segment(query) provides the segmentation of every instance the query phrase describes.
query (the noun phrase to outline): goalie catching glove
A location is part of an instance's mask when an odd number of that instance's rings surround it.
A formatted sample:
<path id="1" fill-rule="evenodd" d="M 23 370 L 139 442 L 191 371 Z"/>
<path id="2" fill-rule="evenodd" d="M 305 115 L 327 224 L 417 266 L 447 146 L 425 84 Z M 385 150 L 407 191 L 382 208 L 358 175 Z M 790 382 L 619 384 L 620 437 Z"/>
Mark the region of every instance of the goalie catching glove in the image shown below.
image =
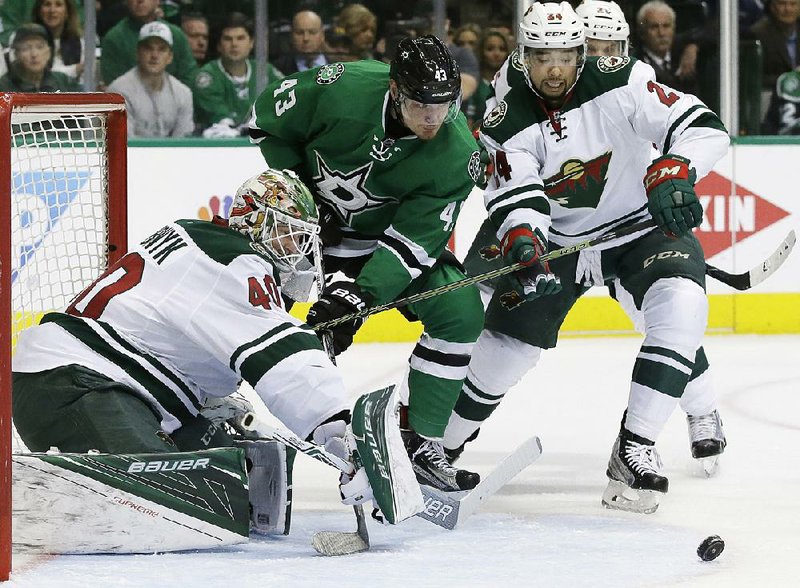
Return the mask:
<path id="1" fill-rule="evenodd" d="M 319 300 L 312 305 L 308 312 L 306 323 L 313 328 L 320 324 L 363 310 L 372 303 L 372 296 L 362 291 L 358 285 L 352 282 L 335 282 L 325 289 Z M 338 355 L 345 351 L 352 343 L 355 334 L 364 322 L 365 318 L 359 318 L 335 326 L 327 330 L 332 334 L 333 354 Z"/>
<path id="2" fill-rule="evenodd" d="M 648 197 L 648 210 L 659 228 L 667 235 L 677 237 L 683 236 L 701 223 L 703 216 L 703 210 L 694 190 L 696 175 L 695 169 L 689 167 L 689 160 L 679 155 L 666 154 L 654 160 L 648 168 L 643 181 Z"/>
<path id="3" fill-rule="evenodd" d="M 501 251 L 507 264 L 522 263 L 525 267 L 511 274 L 508 279 L 513 289 L 500 295 L 500 300 L 504 307 L 511 309 L 521 304 L 545 295 L 555 294 L 561 290 L 561 281 L 551 270 L 548 262 L 538 261 L 547 251 L 546 241 L 538 227 L 534 232 L 528 224 L 523 224 L 512 228 L 506 233 L 501 241 Z"/>

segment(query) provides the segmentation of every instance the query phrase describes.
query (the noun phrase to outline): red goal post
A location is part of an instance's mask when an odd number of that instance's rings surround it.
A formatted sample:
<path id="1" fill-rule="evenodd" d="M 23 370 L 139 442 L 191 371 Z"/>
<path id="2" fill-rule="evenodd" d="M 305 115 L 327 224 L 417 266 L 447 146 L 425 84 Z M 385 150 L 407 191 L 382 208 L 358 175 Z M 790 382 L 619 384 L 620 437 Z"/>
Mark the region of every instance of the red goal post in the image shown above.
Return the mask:
<path id="1" fill-rule="evenodd" d="M 8 579 L 11 569 L 12 528 L 12 450 L 24 449 L 13 431 L 12 418 L 11 361 L 18 334 L 25 328 L 37 323 L 44 312 L 62 308 L 103 270 L 127 251 L 127 124 L 123 98 L 115 93 L 44 93 L 36 94 L 0 93 L 0 218 L 5 225 L 0 234 L 0 581 Z"/>

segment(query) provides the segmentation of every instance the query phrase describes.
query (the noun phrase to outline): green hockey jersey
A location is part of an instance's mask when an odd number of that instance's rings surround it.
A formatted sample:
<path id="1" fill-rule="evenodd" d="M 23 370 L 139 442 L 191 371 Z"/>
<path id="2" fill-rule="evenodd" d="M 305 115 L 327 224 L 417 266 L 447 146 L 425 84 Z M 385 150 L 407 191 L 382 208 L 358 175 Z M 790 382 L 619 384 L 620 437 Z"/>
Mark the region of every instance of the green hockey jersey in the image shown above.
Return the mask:
<path id="1" fill-rule="evenodd" d="M 272 413 L 301 438 L 306 438 L 319 423 L 351 405 L 341 378 L 312 330 L 285 310 L 280 294 L 278 272 L 265 248 L 227 227 L 200 220 L 184 220 L 165 226 L 129 252 L 74 299 L 65 311 L 46 314 L 40 325 L 27 329 L 20 336 L 12 366 L 14 372 L 33 373 L 77 363 L 122 383 L 151 406 L 160 417 L 163 430 L 169 434 L 196 416 L 208 397 L 224 397 L 234 392 L 242 379 L 250 383 Z"/>
<path id="2" fill-rule="evenodd" d="M 343 258 L 371 255 L 356 282 L 380 304 L 393 299 L 435 262 L 446 246 L 463 203 L 473 187 L 480 169 L 478 152 L 463 115 L 444 125 L 431 141 L 423 141 L 412 135 L 396 139 L 386 134 L 385 114 L 390 106 L 388 65 L 373 60 L 348 63 L 336 63 L 292 75 L 268 87 L 256 102 L 249 133 L 271 167 L 294 169 L 311 189 L 318 204 L 332 212 L 343 237 L 341 243 L 324 248 L 325 255 Z"/>

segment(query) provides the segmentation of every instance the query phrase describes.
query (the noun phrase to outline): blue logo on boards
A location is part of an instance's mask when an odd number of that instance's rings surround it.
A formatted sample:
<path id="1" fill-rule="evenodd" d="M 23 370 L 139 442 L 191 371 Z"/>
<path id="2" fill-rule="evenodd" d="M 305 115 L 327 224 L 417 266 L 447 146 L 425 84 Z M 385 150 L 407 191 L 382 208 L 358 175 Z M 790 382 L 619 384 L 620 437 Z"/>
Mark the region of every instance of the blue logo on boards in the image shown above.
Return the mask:
<path id="1" fill-rule="evenodd" d="M 12 222 L 19 222 L 18 226 L 12 226 L 12 235 L 19 234 L 20 238 L 12 238 L 12 248 L 17 257 L 16 267 L 12 268 L 11 282 L 15 282 L 21 269 L 32 259 L 47 237 L 90 179 L 90 171 L 57 172 L 38 170 L 12 174 L 12 215 Z"/>

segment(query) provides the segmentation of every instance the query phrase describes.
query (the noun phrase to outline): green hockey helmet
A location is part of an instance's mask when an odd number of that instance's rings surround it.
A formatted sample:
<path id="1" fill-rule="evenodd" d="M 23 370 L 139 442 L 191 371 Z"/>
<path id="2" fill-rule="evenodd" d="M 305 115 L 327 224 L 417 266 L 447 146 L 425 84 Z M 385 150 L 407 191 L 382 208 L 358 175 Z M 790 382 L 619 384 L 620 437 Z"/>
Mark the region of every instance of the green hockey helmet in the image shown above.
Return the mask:
<path id="1" fill-rule="evenodd" d="M 255 242 L 263 244 L 274 258 L 282 270 L 295 269 L 300 260 L 314 253 L 320 228 L 318 210 L 308 189 L 292 170 L 279 170 L 268 169 L 244 182 L 236 192 L 229 217 L 229 227 L 248 236 Z"/>

